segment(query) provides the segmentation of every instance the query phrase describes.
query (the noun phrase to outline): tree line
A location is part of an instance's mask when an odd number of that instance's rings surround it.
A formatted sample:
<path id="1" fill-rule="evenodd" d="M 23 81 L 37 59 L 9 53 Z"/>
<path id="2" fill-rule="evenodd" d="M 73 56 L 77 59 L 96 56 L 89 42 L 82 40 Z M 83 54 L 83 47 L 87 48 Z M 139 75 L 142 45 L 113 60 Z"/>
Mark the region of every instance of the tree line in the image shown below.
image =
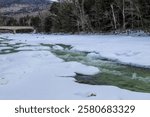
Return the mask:
<path id="1" fill-rule="evenodd" d="M 20 18 L 18 21 L 13 18 L 9 18 L 3 19 L 5 21 L 5 25 L 29 25 L 33 26 L 37 28 L 39 32 L 46 32 L 50 33 L 61 32 L 65 33 L 90 32 L 94 32 L 92 33 L 99 32 L 112 32 L 110 31 L 119 32 L 123 32 L 129 30 L 142 30 L 148 32 L 150 32 L 150 1 L 148 0 L 58 0 L 58 2 L 54 2 L 51 6 L 49 10 L 49 14 L 47 14 L 44 18 L 39 16 L 34 17 L 28 16 Z M 0 22 L 4 22 L 2 21 L 0 20 Z"/>

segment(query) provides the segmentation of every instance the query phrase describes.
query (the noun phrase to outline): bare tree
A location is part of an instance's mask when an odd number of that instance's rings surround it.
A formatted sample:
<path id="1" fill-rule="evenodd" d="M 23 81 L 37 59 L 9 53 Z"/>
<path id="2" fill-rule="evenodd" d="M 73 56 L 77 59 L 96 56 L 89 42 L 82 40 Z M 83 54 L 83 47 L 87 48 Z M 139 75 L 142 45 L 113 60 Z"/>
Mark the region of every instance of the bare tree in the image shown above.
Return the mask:
<path id="1" fill-rule="evenodd" d="M 80 26 L 83 32 L 84 30 L 84 32 L 89 30 L 92 31 L 93 31 L 92 27 L 89 20 L 88 15 L 85 14 L 84 3 L 85 5 L 85 0 L 72 0 L 73 5 L 74 4 L 73 8 L 74 7 L 73 9 L 75 10 L 73 12 L 74 14 L 77 18 L 77 23 L 78 31 L 80 30 Z"/>
<path id="2" fill-rule="evenodd" d="M 122 0 L 122 9 L 123 21 L 123 30 L 127 29 L 126 28 L 125 19 L 126 21 L 125 16 L 125 0 Z"/>
<path id="3" fill-rule="evenodd" d="M 116 19 L 114 11 L 114 7 L 112 3 L 110 6 L 111 6 L 113 18 L 114 26 L 115 31 L 117 28 Z"/>

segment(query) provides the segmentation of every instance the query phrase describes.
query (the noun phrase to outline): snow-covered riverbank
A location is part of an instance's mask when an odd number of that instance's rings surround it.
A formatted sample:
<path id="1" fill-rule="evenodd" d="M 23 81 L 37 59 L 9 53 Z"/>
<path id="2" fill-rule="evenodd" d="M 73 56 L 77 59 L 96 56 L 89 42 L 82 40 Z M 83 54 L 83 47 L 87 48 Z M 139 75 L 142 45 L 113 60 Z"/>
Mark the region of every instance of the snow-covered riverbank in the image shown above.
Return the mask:
<path id="1" fill-rule="evenodd" d="M 114 86 L 96 86 L 81 84 L 76 83 L 74 78 L 72 78 L 76 73 L 80 73 L 89 75 L 97 73 L 98 69 L 94 67 L 90 66 L 86 66 L 82 64 L 75 62 L 65 62 L 52 54 L 48 48 L 40 45 L 41 44 L 64 44 L 73 46 L 72 50 L 87 51 L 92 53 L 96 53 L 100 56 L 108 58 L 113 59 L 126 63 L 135 64 L 141 66 L 150 67 L 150 37 L 137 37 L 123 36 L 119 36 L 83 35 L 51 35 L 29 34 L 2 34 L 1 37 L 13 40 L 8 42 L 11 44 L 22 43 L 20 47 L 15 49 L 21 52 L 6 54 L 0 54 L 0 99 L 150 99 L 150 94 L 146 93 L 142 93 L 134 92 L 118 88 Z M 5 46 L 3 43 L 3 47 L 0 46 L 0 51 L 2 51 Z M 55 46 L 55 49 L 62 49 L 61 47 Z M 91 96 L 91 94 L 96 94 L 96 96 Z M 21 51 L 19 50 L 27 50 L 25 51 Z"/>

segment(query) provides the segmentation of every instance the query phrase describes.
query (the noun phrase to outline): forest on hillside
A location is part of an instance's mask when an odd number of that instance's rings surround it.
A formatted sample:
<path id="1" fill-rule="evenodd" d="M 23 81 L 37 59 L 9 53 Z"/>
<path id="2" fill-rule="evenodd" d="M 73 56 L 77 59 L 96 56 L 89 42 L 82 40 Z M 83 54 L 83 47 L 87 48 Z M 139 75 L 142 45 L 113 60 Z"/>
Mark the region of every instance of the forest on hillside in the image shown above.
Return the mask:
<path id="1" fill-rule="evenodd" d="M 33 17 L 29 16 L 23 17 L 18 20 L 14 18 L 1 17 L 0 20 L 0 24 L 3 25 L 22 25 L 33 26 L 40 32 L 54 33 L 57 32 L 69 33 L 86 32 L 98 33 L 105 32 L 114 32 L 135 31 L 142 30 L 146 32 L 150 32 L 150 1 L 148 0 L 58 0 L 58 2 L 53 2 L 49 9 L 49 13 L 45 16 L 35 16 Z"/>

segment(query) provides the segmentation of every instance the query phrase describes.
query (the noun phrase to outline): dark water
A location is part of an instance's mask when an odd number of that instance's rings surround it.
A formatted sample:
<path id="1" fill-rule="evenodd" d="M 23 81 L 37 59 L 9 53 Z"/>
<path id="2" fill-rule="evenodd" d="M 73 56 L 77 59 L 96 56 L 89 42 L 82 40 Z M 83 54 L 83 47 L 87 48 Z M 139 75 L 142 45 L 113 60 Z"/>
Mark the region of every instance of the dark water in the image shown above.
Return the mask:
<path id="1" fill-rule="evenodd" d="M 55 53 L 54 54 L 63 59 L 66 61 L 77 61 L 87 65 L 98 67 L 100 69 L 101 73 L 91 76 L 87 76 L 79 74 L 76 75 L 75 79 L 76 79 L 78 83 L 82 83 L 94 85 L 111 85 L 116 86 L 121 88 L 130 90 L 134 91 L 143 92 L 150 92 L 150 69 L 136 67 L 127 65 L 123 65 L 116 62 L 107 60 L 105 59 L 89 57 L 86 55 L 89 53 L 85 52 L 69 51 L 59 50 L 55 50 L 51 52 Z"/>

